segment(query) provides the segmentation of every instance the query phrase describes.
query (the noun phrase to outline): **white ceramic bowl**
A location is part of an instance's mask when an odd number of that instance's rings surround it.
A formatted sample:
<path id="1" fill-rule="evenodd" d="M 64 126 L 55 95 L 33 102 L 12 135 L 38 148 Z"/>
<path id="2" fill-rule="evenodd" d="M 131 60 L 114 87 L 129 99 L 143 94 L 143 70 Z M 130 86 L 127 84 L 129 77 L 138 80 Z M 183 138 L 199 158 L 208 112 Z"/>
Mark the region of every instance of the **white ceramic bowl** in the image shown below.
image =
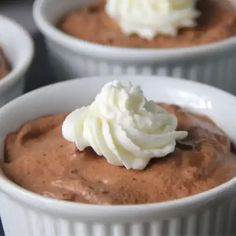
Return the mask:
<path id="1" fill-rule="evenodd" d="M 197 46 L 188 48 L 168 49 L 133 49 L 105 46 L 99 45 L 74 38 L 58 30 L 55 25 L 62 16 L 70 10 L 97 1 L 95 0 L 36 0 L 34 7 L 34 18 L 41 32 L 45 35 L 51 58 L 51 61 L 59 80 L 78 77 L 112 74 L 116 75 L 121 74 L 137 74 L 148 75 L 152 74 L 165 75 L 190 79 L 191 80 L 203 82 L 236 93 L 236 82 L 235 78 L 236 70 L 236 36 L 223 41 L 202 46 Z"/>
<path id="2" fill-rule="evenodd" d="M 145 236 L 212 235 L 233 235 L 234 215 L 236 208 L 236 178 L 220 186 L 206 192 L 193 196 L 177 200 L 162 203 L 133 205 L 113 206 L 91 205 L 55 200 L 43 197 L 23 189 L 10 181 L 0 171 L 0 211 L 6 236 L 22 235 L 27 236 L 133 236 Z M 95 77 L 90 79 L 83 79 L 68 81 L 38 89 L 11 102 L 0 110 L 0 160 L 3 160 L 3 146 L 5 137 L 8 133 L 16 130 L 26 121 L 48 114 L 69 111 L 91 102 L 104 84 L 115 78 L 101 77 Z M 117 76 L 116 79 L 133 81 L 133 83 L 141 85 L 146 96 L 156 101 L 175 103 L 201 113 L 209 115 L 223 129 L 229 134 L 232 139 L 236 144 L 236 109 L 236 97 L 208 86 L 193 82 L 162 77 L 151 77 L 147 76 L 137 77 L 121 77 Z"/>
<path id="3" fill-rule="evenodd" d="M 23 93 L 24 83 L 24 76 L 32 60 L 33 54 L 33 43 L 29 35 L 20 25 L 8 18 L 4 16 L 0 15 L 0 46 L 2 47 L 5 54 L 11 65 L 11 70 L 9 74 L 0 80 L 0 106 L 4 105 L 4 104 Z"/>

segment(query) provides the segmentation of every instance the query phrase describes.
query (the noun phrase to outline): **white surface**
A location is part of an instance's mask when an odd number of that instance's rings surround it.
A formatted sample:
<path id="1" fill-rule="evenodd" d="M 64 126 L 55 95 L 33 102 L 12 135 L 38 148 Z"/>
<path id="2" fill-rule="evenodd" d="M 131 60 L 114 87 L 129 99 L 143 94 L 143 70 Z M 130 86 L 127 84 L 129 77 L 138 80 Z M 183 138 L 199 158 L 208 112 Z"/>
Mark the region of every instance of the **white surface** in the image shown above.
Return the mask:
<path id="1" fill-rule="evenodd" d="M 0 200 L 1 204 L 0 213 L 2 218 L 6 236 L 22 235 L 27 236 L 108 236 L 112 235 L 127 236 L 160 236 L 167 235 L 171 236 L 184 235 L 230 235 L 232 231 L 234 213 L 236 208 L 236 178 L 218 187 L 203 193 L 183 199 L 155 204 L 114 206 L 89 205 L 55 200 L 43 197 L 25 190 L 8 180 L 0 172 Z M 0 159 L 3 159 L 3 143 L 7 134 L 19 128 L 24 122 L 43 115 L 73 110 L 78 107 L 90 104 L 103 85 L 108 81 L 116 79 L 113 77 L 107 78 L 95 77 L 95 78 L 75 80 L 46 87 L 32 92 L 19 98 L 5 106 L 0 111 L 1 128 L 0 133 Z M 224 130 L 229 134 L 232 140 L 236 143 L 236 110 L 231 108 L 236 107 L 236 97 L 208 86 L 182 80 L 176 80 L 160 77 L 131 77 L 115 77 L 119 79 L 130 80 L 141 85 L 147 97 L 156 101 L 174 103 L 181 105 L 210 116 Z"/>
<path id="2" fill-rule="evenodd" d="M 0 82 L 0 107 L 6 103 L 17 96 L 19 96 L 23 92 L 24 78 L 25 73 L 29 66 L 31 62 L 33 54 L 33 44 L 31 39 L 27 32 L 19 25 L 15 22 L 7 18 L 0 15 L 0 44 L 3 49 L 5 54 L 9 61 L 12 68 L 9 74 L 3 78 Z"/>
<path id="3" fill-rule="evenodd" d="M 94 2 L 94 0 L 66 0 L 36 0 L 34 8 L 34 17 L 38 26 L 41 31 L 45 35 L 54 68 L 58 76 L 58 79 L 68 79 L 77 77 L 112 74 L 116 75 L 121 74 L 142 74 L 146 75 L 151 74 L 168 75 L 185 78 L 210 84 L 232 92 L 236 92 L 236 82 L 235 78 L 236 70 L 236 36 L 220 42 L 207 45 L 188 48 L 174 49 L 130 49 L 98 45 L 77 39 L 69 36 L 59 31 L 54 25 L 62 15 L 70 9 Z"/>

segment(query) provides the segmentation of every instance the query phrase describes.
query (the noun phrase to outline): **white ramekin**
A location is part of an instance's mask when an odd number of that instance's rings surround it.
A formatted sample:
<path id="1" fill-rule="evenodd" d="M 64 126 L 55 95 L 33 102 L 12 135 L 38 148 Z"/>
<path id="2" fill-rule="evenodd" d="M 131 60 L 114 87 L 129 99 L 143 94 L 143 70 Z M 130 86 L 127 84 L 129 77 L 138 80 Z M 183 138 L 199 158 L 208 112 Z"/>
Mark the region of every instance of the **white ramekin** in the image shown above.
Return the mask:
<path id="1" fill-rule="evenodd" d="M 27 236 L 143 236 L 212 235 L 233 235 L 234 218 L 236 210 L 236 177 L 224 184 L 206 192 L 193 196 L 177 200 L 162 203 L 134 205 L 112 206 L 92 205 L 55 200 L 43 197 L 23 189 L 10 181 L 0 171 L 0 211 L 6 236 L 22 235 Z M 118 77 L 98 77 L 68 81 L 38 89 L 11 102 L 0 110 L 0 159 L 3 159 L 3 146 L 5 137 L 8 133 L 16 130 L 26 121 L 48 114 L 69 111 L 91 102 L 102 86 L 108 81 L 115 79 L 133 81 L 133 83 L 141 85 L 147 98 L 157 101 L 175 103 L 195 111 L 209 115 L 224 130 L 228 133 L 234 142 L 236 142 L 236 109 L 236 97 L 214 88 L 193 82 L 162 77 L 141 76 L 135 77 Z"/>
<path id="2" fill-rule="evenodd" d="M 148 75 L 155 74 L 172 76 L 182 78 L 187 78 L 190 80 L 203 82 L 236 93 L 236 82 L 235 78 L 236 72 L 236 36 L 223 41 L 202 46 L 197 46 L 188 48 L 168 49 L 133 49 L 105 46 L 99 45 L 74 38 L 58 30 L 55 25 L 62 16 L 70 10 L 74 9 L 86 4 L 90 4 L 97 0 L 36 0 L 34 7 L 34 18 L 41 32 L 45 35 L 53 67 L 58 79 L 61 80 L 71 78 L 98 75 L 115 74 L 113 75 L 126 74 L 132 75 L 135 74 Z"/>
<path id="3" fill-rule="evenodd" d="M 0 46 L 2 47 L 5 54 L 11 65 L 11 70 L 9 74 L 0 80 L 0 106 L 4 105 L 4 104 L 23 93 L 24 85 L 24 76 L 32 60 L 34 50 L 33 47 L 33 43 L 28 33 L 18 24 L 12 20 L 4 16 L 0 15 Z"/>

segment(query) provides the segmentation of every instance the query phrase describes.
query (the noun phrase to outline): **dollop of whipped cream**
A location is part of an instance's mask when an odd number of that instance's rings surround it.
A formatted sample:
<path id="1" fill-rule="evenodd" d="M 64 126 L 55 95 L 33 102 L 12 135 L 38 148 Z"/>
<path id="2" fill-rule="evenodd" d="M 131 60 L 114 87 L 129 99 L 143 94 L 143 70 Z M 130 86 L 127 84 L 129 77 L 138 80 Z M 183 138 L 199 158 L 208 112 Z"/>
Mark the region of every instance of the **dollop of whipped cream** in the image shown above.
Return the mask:
<path id="1" fill-rule="evenodd" d="M 195 7 L 197 0 L 107 0 L 105 8 L 106 13 L 117 22 L 124 34 L 128 35 L 132 34 L 136 34 L 143 38 L 150 40 L 154 38 L 156 35 L 161 34 L 176 36 L 180 28 L 187 27 L 192 27 L 196 25 L 196 21 L 195 20 L 200 14 Z"/>
<path id="2" fill-rule="evenodd" d="M 65 139 L 76 144 L 77 148 L 81 151 L 88 147 L 92 147 L 95 152 L 100 156 L 104 156 L 111 165 L 124 166 L 128 169 L 144 169 L 148 163 L 153 158 L 161 158 L 174 151 L 177 140 L 183 139 L 187 136 L 187 132 L 183 131 L 176 131 L 177 125 L 177 120 L 175 116 L 169 113 L 161 107 L 152 101 L 148 101 L 144 96 L 142 91 L 139 86 L 134 86 L 130 83 L 126 86 L 118 81 L 113 81 L 104 86 L 91 105 L 83 107 L 74 111 L 67 116 L 62 127 L 62 133 Z"/>

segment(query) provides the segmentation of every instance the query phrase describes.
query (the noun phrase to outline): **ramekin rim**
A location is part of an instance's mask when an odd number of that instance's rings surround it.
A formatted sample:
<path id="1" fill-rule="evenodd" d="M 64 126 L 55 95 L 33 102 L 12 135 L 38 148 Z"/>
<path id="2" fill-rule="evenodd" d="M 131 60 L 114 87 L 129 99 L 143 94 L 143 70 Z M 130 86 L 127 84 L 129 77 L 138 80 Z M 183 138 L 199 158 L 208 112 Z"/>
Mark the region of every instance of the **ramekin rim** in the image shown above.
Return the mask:
<path id="1" fill-rule="evenodd" d="M 42 10 L 43 4 L 47 1 L 43 0 L 35 0 L 33 8 L 33 13 L 34 19 L 37 25 L 42 32 L 52 40 L 57 43 L 72 50 L 79 51 L 89 54 L 102 53 L 100 56 L 109 56 L 111 55 L 116 58 L 128 59 L 143 60 L 151 59 L 155 58 L 155 59 L 159 58 L 163 60 L 170 59 L 168 60 L 173 60 L 177 58 L 202 56 L 204 55 L 209 56 L 210 53 L 222 53 L 227 49 L 229 50 L 235 48 L 236 50 L 236 36 L 233 36 L 227 39 L 226 39 L 212 43 L 202 45 L 198 45 L 190 47 L 174 48 L 153 49 L 139 48 L 138 49 L 134 48 L 117 47 L 98 44 L 87 41 L 73 37 L 64 33 L 55 27 L 52 23 L 47 21 L 44 17 Z"/>
<path id="2" fill-rule="evenodd" d="M 18 80 L 21 79 L 21 74 L 22 76 L 30 65 L 32 61 L 34 53 L 34 44 L 32 39 L 28 32 L 18 23 L 10 18 L 1 14 L 0 17 L 0 21 L 4 21 L 7 24 L 11 25 L 11 27 L 16 29 L 20 33 L 22 38 L 24 37 L 24 40 L 26 44 L 24 57 L 21 58 L 21 61 L 18 62 L 16 66 L 13 66 L 10 71 L 5 77 L 0 80 L 0 89 L 5 89 L 5 88 L 10 86 Z"/>
<path id="3" fill-rule="evenodd" d="M 201 203 L 207 201 L 224 196 L 235 188 L 236 188 L 236 177 L 224 183 L 209 190 L 197 194 L 182 198 L 174 200 L 167 201 L 156 203 L 139 204 L 127 205 L 108 205 L 88 204 L 80 203 L 48 198 L 35 193 L 23 188 L 19 186 L 9 179 L 4 175 L 2 170 L 0 168 L 0 190 L 13 198 L 17 198 L 17 200 L 26 204 L 30 204 L 34 206 L 36 201 L 37 202 L 36 206 L 40 208 L 44 208 L 44 204 L 46 209 L 53 211 L 59 209 L 66 212 L 73 210 L 73 211 L 84 210 L 90 210 L 92 213 L 94 209 L 95 210 L 103 211 L 104 214 L 108 214 L 112 212 L 117 211 L 121 212 L 125 214 L 131 210 L 133 211 L 140 210 L 144 211 L 149 209 L 156 210 L 162 210 L 179 209 L 184 206 L 193 206 L 193 204 Z M 57 86 L 63 86 L 63 84 L 72 83 L 78 81 L 85 81 L 89 78 L 80 78 L 81 79 L 60 82 L 39 88 L 11 101 L 11 102 L 1 108 L 0 114 L 4 112 L 5 109 L 16 101 L 22 99 L 29 97 L 46 89 L 52 89 Z M 222 96 L 226 96 L 230 99 L 234 99 L 236 103 L 236 97 L 222 90 L 194 81 L 186 81 L 182 79 L 169 77 L 165 76 L 161 76 L 161 78 L 165 77 L 165 80 L 170 80 L 168 81 L 189 84 L 196 84 L 197 86 L 201 86 L 221 94 Z M 113 76 L 114 78 L 123 79 L 130 77 L 131 76 L 126 75 L 124 76 Z M 90 77 L 89 80 L 94 79 L 98 79 L 100 76 L 93 76 L 95 77 Z M 146 77 L 146 76 L 135 76 L 139 78 Z M 147 76 L 152 78 L 156 78 L 157 76 Z M 105 78 L 109 78 L 111 77 L 106 76 Z"/>

